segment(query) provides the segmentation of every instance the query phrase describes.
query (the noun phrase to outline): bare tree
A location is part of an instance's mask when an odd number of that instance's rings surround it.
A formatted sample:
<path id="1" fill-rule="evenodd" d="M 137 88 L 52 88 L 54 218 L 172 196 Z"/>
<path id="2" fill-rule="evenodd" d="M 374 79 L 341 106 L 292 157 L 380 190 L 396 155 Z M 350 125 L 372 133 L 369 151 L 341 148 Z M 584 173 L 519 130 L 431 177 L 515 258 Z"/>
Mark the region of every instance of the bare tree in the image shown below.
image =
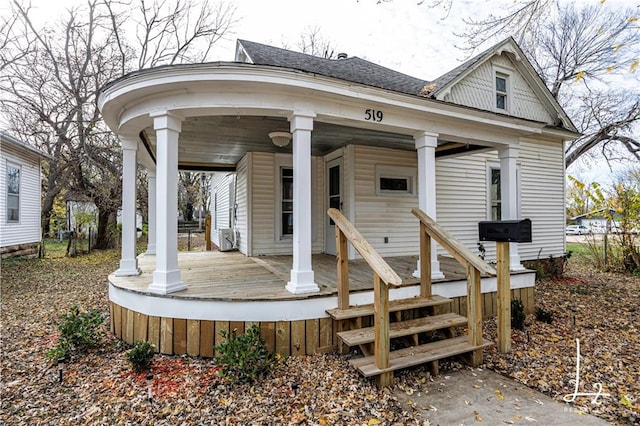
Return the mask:
<path id="1" fill-rule="evenodd" d="M 568 144 L 565 158 L 567 166 L 597 147 L 607 160 L 617 160 L 620 154 L 619 146 L 631 157 L 640 160 L 640 140 L 635 132 L 640 116 L 640 82 L 635 76 L 640 50 L 640 33 L 633 10 L 616 9 L 604 9 L 598 5 L 589 5 L 579 8 L 570 3 L 559 8 L 554 18 L 538 25 L 536 30 L 524 33 L 521 44 L 539 73 L 546 82 L 551 92 L 565 107 L 584 136 Z M 611 87 L 622 86 L 626 84 L 627 88 L 615 90 Z M 627 84 L 634 78 L 638 84 Z"/>
<path id="2" fill-rule="evenodd" d="M 338 55 L 332 42 L 326 39 L 321 33 L 320 27 L 306 27 L 303 33 L 301 35 L 297 47 L 301 52 L 311 55 L 321 57 L 327 59 L 334 59 Z"/>
<path id="3" fill-rule="evenodd" d="M 140 67 L 206 59 L 213 45 L 233 24 L 233 8 L 221 5 L 214 10 L 208 1 L 180 0 L 172 7 L 168 1 L 156 0 L 150 5 L 144 0 L 134 0 L 139 7 L 131 9 L 131 1 L 105 0 L 89 0 L 84 7 L 70 9 L 60 23 L 45 30 L 33 22 L 29 8 L 14 0 L 11 7 L 14 20 L 4 19 L 0 25 L 9 32 L 0 37 L 3 46 L 0 67 L 0 107 L 14 131 L 24 139 L 42 147 L 53 156 L 48 166 L 43 209 L 43 223 L 48 223 L 53 201 L 64 189 L 88 196 L 98 207 L 98 247 L 107 247 L 113 243 L 113 230 L 121 198 L 121 157 L 118 141 L 103 123 L 97 104 L 98 91 L 104 84 Z M 130 44 L 124 23 L 132 19 L 142 23 L 138 31 L 140 44 Z M 135 15 L 136 9 L 142 14 L 139 20 Z"/>
<path id="4" fill-rule="evenodd" d="M 459 35 L 466 43 L 465 49 L 470 55 L 488 42 L 493 42 L 511 35 L 517 40 L 548 87 L 552 94 L 567 111 L 584 136 L 568 144 L 565 158 L 566 166 L 571 165 L 580 157 L 601 154 L 608 162 L 623 159 L 640 160 L 640 140 L 638 136 L 638 123 L 640 119 L 640 82 L 637 71 L 640 65 L 640 28 L 636 9 L 609 8 L 600 3 L 577 6 L 571 3 L 554 0 L 527 0 L 512 3 L 501 13 L 484 18 L 467 18 L 467 30 Z M 450 11 L 454 0 L 432 0 L 426 3 L 428 7 L 441 6 Z"/>

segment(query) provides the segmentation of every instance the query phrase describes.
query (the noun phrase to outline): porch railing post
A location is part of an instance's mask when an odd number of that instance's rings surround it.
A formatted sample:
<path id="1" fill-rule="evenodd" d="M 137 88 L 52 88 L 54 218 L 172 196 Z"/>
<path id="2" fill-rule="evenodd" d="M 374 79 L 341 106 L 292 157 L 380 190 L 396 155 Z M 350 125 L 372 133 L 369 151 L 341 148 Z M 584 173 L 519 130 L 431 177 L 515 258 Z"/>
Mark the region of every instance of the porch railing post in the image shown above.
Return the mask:
<path id="1" fill-rule="evenodd" d="M 374 349 L 376 366 L 380 369 L 384 369 L 389 368 L 390 360 L 389 315 L 389 291 L 387 283 L 381 280 L 377 273 L 374 273 L 374 320 L 375 336 Z M 381 373 L 378 377 L 378 383 L 381 387 L 390 385 L 393 379 L 393 371 Z"/>
<path id="2" fill-rule="evenodd" d="M 337 279 L 338 301 L 338 309 L 348 309 L 350 306 L 349 283 L 348 260 L 348 241 L 344 233 L 340 229 L 336 224 L 335 229 L 336 240 L 337 258 Z"/>
<path id="3" fill-rule="evenodd" d="M 483 313 L 481 287 L 481 274 L 479 270 L 471 265 L 467 266 L 467 306 L 468 328 L 468 335 L 469 343 L 474 346 L 482 346 L 483 342 L 483 332 L 482 328 Z M 482 363 L 482 349 L 473 351 L 471 355 L 470 364 L 474 367 Z"/>
<path id="4" fill-rule="evenodd" d="M 497 256 L 497 299 L 498 311 L 497 315 L 498 327 L 498 348 L 501 353 L 507 353 L 511 351 L 511 300 L 510 277 L 510 244 L 507 242 L 496 242 Z"/>
<path id="5" fill-rule="evenodd" d="M 212 214 L 208 213 L 205 218 L 205 237 L 206 251 L 210 251 L 212 247 L 211 246 L 211 215 Z"/>
<path id="6" fill-rule="evenodd" d="M 426 225 L 422 222 L 420 222 L 420 266 L 421 274 L 420 272 L 421 287 L 420 292 L 422 297 L 431 297 L 432 293 L 431 284 L 432 267 L 431 256 L 431 238 L 427 231 Z"/>

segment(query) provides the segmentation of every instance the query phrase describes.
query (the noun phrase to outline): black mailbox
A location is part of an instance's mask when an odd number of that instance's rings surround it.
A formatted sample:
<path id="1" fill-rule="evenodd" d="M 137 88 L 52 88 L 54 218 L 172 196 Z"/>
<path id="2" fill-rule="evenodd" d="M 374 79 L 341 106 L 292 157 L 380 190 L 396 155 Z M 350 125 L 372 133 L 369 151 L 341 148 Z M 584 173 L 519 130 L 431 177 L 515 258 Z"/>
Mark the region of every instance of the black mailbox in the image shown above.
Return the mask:
<path id="1" fill-rule="evenodd" d="M 524 219 L 522 220 L 486 221 L 479 222 L 479 241 L 517 242 L 522 243 L 532 242 L 531 225 L 531 219 Z"/>

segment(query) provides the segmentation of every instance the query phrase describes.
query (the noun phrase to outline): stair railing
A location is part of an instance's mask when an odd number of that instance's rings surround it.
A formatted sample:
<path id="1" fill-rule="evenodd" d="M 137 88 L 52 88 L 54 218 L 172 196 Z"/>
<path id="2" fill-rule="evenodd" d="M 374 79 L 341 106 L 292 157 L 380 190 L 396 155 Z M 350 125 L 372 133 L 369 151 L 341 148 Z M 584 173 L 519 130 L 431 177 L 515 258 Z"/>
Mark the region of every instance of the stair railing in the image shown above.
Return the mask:
<path id="1" fill-rule="evenodd" d="M 497 271 L 457 240 L 440 225 L 420 209 L 414 208 L 411 212 L 420 220 L 420 253 L 421 285 L 421 296 L 431 297 L 431 237 L 462 265 L 467 269 L 467 310 L 469 343 L 475 346 L 481 346 L 483 342 L 482 322 L 483 316 L 481 286 L 481 274 L 484 273 L 493 276 L 497 276 Z M 481 352 L 472 354 L 471 364 L 477 365 L 481 363 Z"/>
<path id="2" fill-rule="evenodd" d="M 389 334 L 389 286 L 397 287 L 403 282 L 397 274 L 338 209 L 330 208 L 327 213 L 335 224 L 337 260 L 338 309 L 346 309 L 350 307 L 349 296 L 348 249 L 348 241 L 373 270 L 374 290 L 374 326 L 375 330 L 374 353 L 376 366 L 380 369 L 389 368 L 390 339 Z M 389 385 L 393 377 L 392 372 L 386 372 L 377 377 L 381 386 Z"/>

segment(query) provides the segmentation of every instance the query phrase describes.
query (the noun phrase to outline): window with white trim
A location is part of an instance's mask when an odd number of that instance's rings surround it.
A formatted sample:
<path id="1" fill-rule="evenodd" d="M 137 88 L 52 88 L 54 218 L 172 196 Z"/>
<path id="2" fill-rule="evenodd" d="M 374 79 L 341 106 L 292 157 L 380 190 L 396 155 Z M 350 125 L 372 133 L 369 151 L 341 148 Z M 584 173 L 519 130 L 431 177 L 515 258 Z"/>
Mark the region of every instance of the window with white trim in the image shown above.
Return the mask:
<path id="1" fill-rule="evenodd" d="M 487 169 L 487 220 L 496 221 L 502 220 L 502 215 L 501 211 L 502 207 L 501 180 L 501 172 L 499 164 L 495 163 L 489 163 Z M 517 165 L 516 172 L 516 182 L 517 218 L 521 217 L 520 192 L 520 165 Z"/>
<path id="2" fill-rule="evenodd" d="M 376 195 L 389 195 L 410 196 L 416 194 L 417 169 L 414 167 L 390 166 L 384 165 L 377 165 L 375 171 L 375 181 Z"/>
<path id="3" fill-rule="evenodd" d="M 293 169 L 289 167 L 280 167 L 280 216 L 280 239 L 289 238 L 293 235 Z"/>
<path id="4" fill-rule="evenodd" d="M 20 218 L 20 179 L 21 171 L 20 166 L 7 163 L 7 213 L 6 211 L 7 222 L 19 222 Z"/>
<path id="5" fill-rule="evenodd" d="M 497 110 L 508 111 L 509 100 L 508 97 L 508 76 L 509 75 L 497 72 L 495 76 L 495 88 L 496 102 L 495 106 Z"/>

